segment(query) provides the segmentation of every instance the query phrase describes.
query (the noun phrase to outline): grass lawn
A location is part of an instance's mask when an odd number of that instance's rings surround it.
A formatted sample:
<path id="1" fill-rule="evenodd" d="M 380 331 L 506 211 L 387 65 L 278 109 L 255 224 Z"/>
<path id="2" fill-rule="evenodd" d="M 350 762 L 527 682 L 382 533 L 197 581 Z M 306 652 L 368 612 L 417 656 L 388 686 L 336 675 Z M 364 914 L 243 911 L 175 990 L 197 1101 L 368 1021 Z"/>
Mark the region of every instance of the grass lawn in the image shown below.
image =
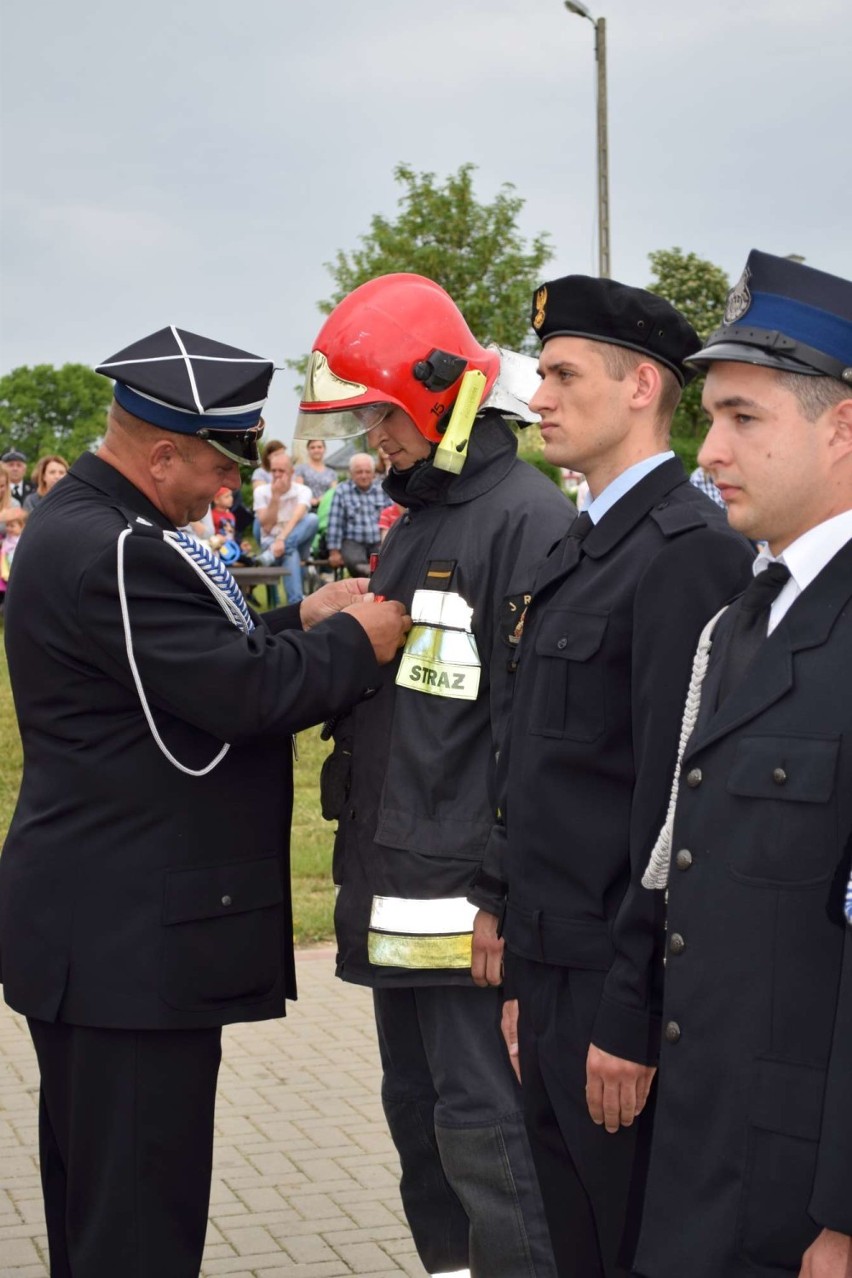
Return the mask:
<path id="1" fill-rule="evenodd" d="M 292 842 L 292 866 L 295 939 L 297 944 L 310 944 L 332 937 L 333 888 L 331 882 L 331 865 L 334 824 L 325 822 L 320 815 L 318 787 L 320 767 L 331 744 L 320 741 L 318 728 L 300 734 L 298 740 L 298 761 L 295 766 L 295 794 Z M 9 683 L 4 650 L 0 642 L 0 841 L 4 841 L 17 798 L 21 769 L 21 749 Z"/>

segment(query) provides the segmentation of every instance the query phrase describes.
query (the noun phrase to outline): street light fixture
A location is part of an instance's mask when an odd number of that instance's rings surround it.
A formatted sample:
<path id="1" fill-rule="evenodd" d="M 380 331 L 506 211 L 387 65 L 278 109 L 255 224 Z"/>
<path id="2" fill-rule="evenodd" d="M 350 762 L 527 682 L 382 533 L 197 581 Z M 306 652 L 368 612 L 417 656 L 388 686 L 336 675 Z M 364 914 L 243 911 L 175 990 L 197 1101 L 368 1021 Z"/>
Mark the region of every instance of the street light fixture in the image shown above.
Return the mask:
<path id="1" fill-rule="evenodd" d="M 564 0 L 566 9 L 571 13 L 589 20 L 595 28 L 595 53 L 597 68 L 597 153 L 598 187 L 599 255 L 599 274 L 602 278 L 610 276 L 609 194 L 608 171 L 606 55 L 606 20 L 602 17 L 596 20 L 585 5 L 576 0 Z"/>

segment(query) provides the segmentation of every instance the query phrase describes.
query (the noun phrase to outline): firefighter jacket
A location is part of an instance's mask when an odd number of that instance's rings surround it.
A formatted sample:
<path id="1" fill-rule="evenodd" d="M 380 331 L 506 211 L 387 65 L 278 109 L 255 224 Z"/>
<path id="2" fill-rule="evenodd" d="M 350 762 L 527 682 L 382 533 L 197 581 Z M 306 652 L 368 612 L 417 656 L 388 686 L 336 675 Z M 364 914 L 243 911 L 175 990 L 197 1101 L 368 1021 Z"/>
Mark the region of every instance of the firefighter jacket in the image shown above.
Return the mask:
<path id="1" fill-rule="evenodd" d="M 384 484 L 389 496 L 407 509 L 385 540 L 370 586 L 378 593 L 404 602 L 414 622 L 401 657 L 381 671 L 375 695 L 360 704 L 335 728 L 336 747 L 325 772 L 324 811 L 339 817 L 334 860 L 339 977 L 367 985 L 468 984 L 471 930 L 475 908 L 465 900 L 495 818 L 493 772 L 511 690 L 516 634 L 539 563 L 576 517 L 573 505 L 548 478 L 517 458 L 514 434 L 493 409 L 476 420 L 464 469 L 457 477 L 436 469 L 429 458 L 403 474 L 393 473 Z"/>

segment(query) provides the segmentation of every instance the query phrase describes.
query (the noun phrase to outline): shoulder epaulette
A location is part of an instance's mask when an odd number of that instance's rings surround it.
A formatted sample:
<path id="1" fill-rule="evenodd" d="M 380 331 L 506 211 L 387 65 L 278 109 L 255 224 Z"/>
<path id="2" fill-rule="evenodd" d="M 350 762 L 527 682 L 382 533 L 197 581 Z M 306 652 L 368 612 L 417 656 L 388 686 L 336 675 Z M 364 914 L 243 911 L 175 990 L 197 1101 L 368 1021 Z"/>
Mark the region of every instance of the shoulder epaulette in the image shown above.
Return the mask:
<path id="1" fill-rule="evenodd" d="M 657 524 L 664 536 L 669 537 L 674 537 L 692 529 L 706 527 L 707 521 L 700 509 L 690 504 L 672 503 L 664 500 L 651 510 L 650 517 Z"/>

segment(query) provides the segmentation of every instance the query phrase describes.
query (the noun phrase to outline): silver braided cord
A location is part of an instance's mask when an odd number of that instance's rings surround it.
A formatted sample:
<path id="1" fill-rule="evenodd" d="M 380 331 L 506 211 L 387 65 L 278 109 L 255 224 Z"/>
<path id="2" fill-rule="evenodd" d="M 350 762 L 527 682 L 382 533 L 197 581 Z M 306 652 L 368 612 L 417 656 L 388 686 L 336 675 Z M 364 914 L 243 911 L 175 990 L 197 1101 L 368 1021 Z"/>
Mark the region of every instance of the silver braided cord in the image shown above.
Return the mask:
<path id="1" fill-rule="evenodd" d="M 237 584 L 224 565 L 196 540 L 180 532 L 163 531 L 163 541 L 174 548 L 204 581 L 233 625 L 249 634 L 255 627 L 247 607 Z M 134 652 L 131 625 L 124 575 L 124 553 L 126 538 L 132 534 L 132 527 L 128 526 L 119 536 L 117 546 L 117 576 L 120 607 L 128 662 L 146 721 L 156 745 L 166 759 L 178 770 L 188 776 L 201 777 L 211 772 L 226 756 L 230 748 L 230 743 L 224 743 L 213 759 L 201 769 L 192 769 L 183 764 L 169 751 L 158 730 L 145 693 Z"/>
<path id="2" fill-rule="evenodd" d="M 205 582 L 233 623 L 249 634 L 255 627 L 244 598 L 235 580 L 220 557 L 212 553 L 198 540 L 180 531 L 163 531 L 164 540 L 179 552 Z"/>
<path id="3" fill-rule="evenodd" d="M 676 763 L 666 818 L 652 851 L 649 862 L 641 881 L 644 887 L 650 889 L 663 889 L 667 887 L 670 866 L 674 819 L 683 757 L 698 718 L 703 683 L 707 670 L 712 643 L 712 635 L 717 622 L 727 608 L 723 608 L 714 615 L 701 632 L 693 662 L 682 722 Z"/>

